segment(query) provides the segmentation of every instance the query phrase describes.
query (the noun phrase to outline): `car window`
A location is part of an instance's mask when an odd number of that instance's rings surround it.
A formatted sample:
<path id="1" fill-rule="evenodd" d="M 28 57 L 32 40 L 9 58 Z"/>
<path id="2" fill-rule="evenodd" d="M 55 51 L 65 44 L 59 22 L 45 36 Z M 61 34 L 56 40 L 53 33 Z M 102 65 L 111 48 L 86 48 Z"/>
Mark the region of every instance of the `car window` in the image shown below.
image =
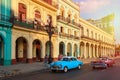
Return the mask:
<path id="1" fill-rule="evenodd" d="M 63 58 L 62 61 L 68 61 L 68 58 Z"/>
<path id="2" fill-rule="evenodd" d="M 73 62 L 74 61 L 78 60 L 76 58 L 72 58 Z"/>

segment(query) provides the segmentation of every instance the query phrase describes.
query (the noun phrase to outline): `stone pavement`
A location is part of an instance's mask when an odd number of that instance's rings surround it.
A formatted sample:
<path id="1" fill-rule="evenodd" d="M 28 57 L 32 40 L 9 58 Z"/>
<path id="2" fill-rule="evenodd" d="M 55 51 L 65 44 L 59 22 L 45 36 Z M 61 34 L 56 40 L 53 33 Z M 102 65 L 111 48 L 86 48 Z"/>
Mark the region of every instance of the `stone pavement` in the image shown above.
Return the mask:
<path id="1" fill-rule="evenodd" d="M 44 66 L 46 65 L 42 62 L 37 62 L 33 63 L 22 63 L 8 66 L 0 66 L 0 77 L 11 76 L 18 75 L 16 74 L 26 73 L 34 71 L 38 71 L 48 69 L 48 66 Z"/>

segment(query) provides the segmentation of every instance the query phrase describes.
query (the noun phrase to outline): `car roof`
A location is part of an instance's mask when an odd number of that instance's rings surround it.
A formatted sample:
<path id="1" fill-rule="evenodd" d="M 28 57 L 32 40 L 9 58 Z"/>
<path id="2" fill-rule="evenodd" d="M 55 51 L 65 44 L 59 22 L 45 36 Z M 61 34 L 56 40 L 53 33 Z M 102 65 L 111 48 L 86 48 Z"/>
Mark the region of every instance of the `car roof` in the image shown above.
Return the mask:
<path id="1" fill-rule="evenodd" d="M 63 56 L 63 58 L 74 58 L 76 57 L 70 56 Z"/>

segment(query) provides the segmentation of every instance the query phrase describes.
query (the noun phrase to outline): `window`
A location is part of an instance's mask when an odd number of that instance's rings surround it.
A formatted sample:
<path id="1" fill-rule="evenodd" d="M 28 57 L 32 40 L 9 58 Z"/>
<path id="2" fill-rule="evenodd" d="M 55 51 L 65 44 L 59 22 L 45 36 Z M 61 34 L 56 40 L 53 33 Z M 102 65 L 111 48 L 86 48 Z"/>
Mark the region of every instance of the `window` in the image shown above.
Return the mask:
<path id="1" fill-rule="evenodd" d="M 52 25 L 52 16 L 51 15 L 47 15 L 47 24 L 51 23 Z"/>
<path id="2" fill-rule="evenodd" d="M 19 2 L 19 6 L 18 9 L 19 7 L 18 12 L 18 19 L 21 21 L 26 21 L 26 6 L 24 4 L 20 3 Z"/>
<path id="3" fill-rule="evenodd" d="M 89 30 L 87 28 L 87 35 L 89 38 Z"/>
<path id="4" fill-rule="evenodd" d="M 74 36 L 77 36 L 77 32 L 75 30 L 74 32 Z"/>
<path id="5" fill-rule="evenodd" d="M 97 33 L 95 33 L 95 39 L 97 39 Z"/>
<path id="6" fill-rule="evenodd" d="M 39 11 L 37 9 L 35 12 L 35 18 L 37 19 L 41 19 L 41 16 Z"/>
<path id="7" fill-rule="evenodd" d="M 91 36 L 93 39 L 93 31 L 91 31 Z"/>
<path id="8" fill-rule="evenodd" d="M 63 27 L 61 27 L 60 32 L 63 33 L 64 31 L 63 32 Z"/>

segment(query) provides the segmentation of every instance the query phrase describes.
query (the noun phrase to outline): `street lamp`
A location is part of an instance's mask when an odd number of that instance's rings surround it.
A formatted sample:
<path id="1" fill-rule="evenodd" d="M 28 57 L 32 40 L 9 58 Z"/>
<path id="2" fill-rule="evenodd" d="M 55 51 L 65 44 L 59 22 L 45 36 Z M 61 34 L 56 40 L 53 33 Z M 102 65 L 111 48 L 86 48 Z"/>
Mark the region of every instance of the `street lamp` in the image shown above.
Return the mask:
<path id="1" fill-rule="evenodd" d="M 49 65 L 52 61 L 51 48 L 51 38 L 55 31 L 55 29 L 52 25 L 52 18 L 53 17 L 49 16 L 49 20 L 47 20 L 47 23 L 49 24 L 45 25 L 46 31 L 48 33 L 49 39 L 49 51 L 50 49 L 48 60 Z"/>

